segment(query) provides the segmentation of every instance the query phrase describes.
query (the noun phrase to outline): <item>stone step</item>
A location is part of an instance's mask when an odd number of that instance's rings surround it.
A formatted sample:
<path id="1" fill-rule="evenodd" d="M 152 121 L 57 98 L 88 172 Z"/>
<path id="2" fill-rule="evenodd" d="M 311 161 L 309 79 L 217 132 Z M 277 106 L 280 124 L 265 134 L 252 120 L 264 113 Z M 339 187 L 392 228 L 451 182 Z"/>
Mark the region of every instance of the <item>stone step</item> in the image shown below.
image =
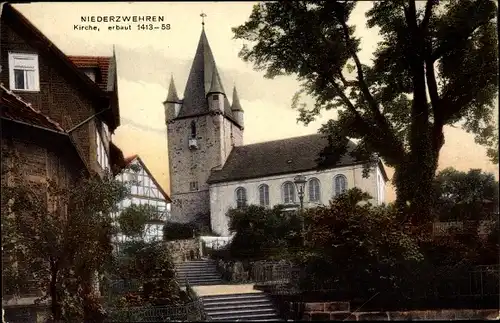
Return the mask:
<path id="1" fill-rule="evenodd" d="M 215 295 L 211 295 L 203 296 L 201 297 L 204 303 L 207 302 L 217 301 L 221 301 L 225 302 L 226 301 L 237 300 L 237 301 L 254 299 L 263 299 L 268 300 L 270 301 L 264 293 L 243 293 L 241 294 L 231 294 Z"/>
<path id="2" fill-rule="evenodd" d="M 240 300 L 236 300 L 216 301 L 218 300 L 212 301 L 207 301 L 203 300 L 204 307 L 206 308 L 210 308 L 220 306 L 233 306 L 237 307 L 241 304 L 248 306 L 253 304 L 257 305 L 264 304 L 268 305 L 270 300 L 266 299 L 262 298 L 263 299 L 245 299 L 244 303 Z"/>
<path id="3" fill-rule="evenodd" d="M 224 306 L 220 306 L 223 304 L 215 304 L 205 305 L 204 303 L 204 307 L 206 311 L 216 311 L 214 310 L 221 311 L 229 311 L 243 309 L 241 310 L 246 309 L 250 310 L 255 309 L 269 309 L 273 311 L 274 311 L 274 309 L 273 305 L 268 302 L 257 303 L 253 303 L 241 302 L 243 303 L 228 305 L 230 304 L 224 304 Z"/>
<path id="4" fill-rule="evenodd" d="M 205 278 L 188 278 L 187 281 L 189 281 L 189 283 L 198 282 L 202 281 L 203 282 L 219 281 L 223 280 L 219 277 L 207 277 Z M 187 280 L 185 279 L 177 279 L 180 281 L 185 281 Z"/>
<path id="5" fill-rule="evenodd" d="M 219 272 L 216 270 L 218 269 L 214 267 L 212 268 L 176 268 L 175 271 L 178 272 L 183 272 L 181 273 L 188 272 L 196 272 L 200 273 L 207 272 Z"/>
<path id="6" fill-rule="evenodd" d="M 204 265 L 210 264 L 208 265 L 213 265 L 217 264 L 213 261 L 188 261 L 184 262 L 181 262 L 173 264 L 176 266 L 183 266 L 187 265 L 187 266 L 191 265 L 195 266 Z"/>
<path id="7" fill-rule="evenodd" d="M 201 282 L 190 282 L 188 283 L 192 286 L 202 286 L 215 285 L 219 285 L 223 284 L 223 281 L 207 281 L 203 282 L 203 281 Z M 180 283 L 180 285 L 186 284 L 184 283 Z"/>
<path id="8" fill-rule="evenodd" d="M 284 320 L 277 317 L 272 317 L 274 318 L 255 319 L 235 319 L 237 320 L 229 319 L 218 319 L 213 321 L 224 322 L 229 322 L 234 321 L 239 322 L 237 321 L 254 322 L 284 322 Z M 288 321 L 290 321 L 289 319 Z"/>
<path id="9" fill-rule="evenodd" d="M 197 277 L 198 276 L 178 277 L 177 280 L 186 280 L 186 279 L 190 281 L 199 280 L 221 280 L 221 277 L 218 275 L 212 275 L 214 276 Z"/>
<path id="10" fill-rule="evenodd" d="M 219 273 L 215 272 L 216 273 L 211 272 L 207 273 L 195 273 L 187 272 L 185 273 L 177 273 L 177 277 L 204 277 L 215 276 L 219 277 L 221 276 Z"/>
<path id="11" fill-rule="evenodd" d="M 207 268 L 203 269 L 176 269 L 175 271 L 178 273 L 213 273 L 217 273 L 218 272 L 216 268 Z"/>
<path id="12" fill-rule="evenodd" d="M 253 314 L 237 315 L 239 314 L 230 315 L 222 317 L 213 317 L 208 314 L 210 317 L 212 321 L 245 321 L 264 320 L 276 321 L 280 318 L 275 314 L 263 313 L 255 313 L 257 314 Z"/>

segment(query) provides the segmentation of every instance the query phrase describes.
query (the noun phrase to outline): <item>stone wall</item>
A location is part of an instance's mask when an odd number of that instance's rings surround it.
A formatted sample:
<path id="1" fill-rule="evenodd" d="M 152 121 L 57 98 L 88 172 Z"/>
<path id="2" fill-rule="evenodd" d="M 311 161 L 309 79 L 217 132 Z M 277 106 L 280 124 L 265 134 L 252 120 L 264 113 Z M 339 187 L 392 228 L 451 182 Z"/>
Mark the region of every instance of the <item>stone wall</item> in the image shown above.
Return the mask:
<path id="1" fill-rule="evenodd" d="M 350 306 L 349 302 L 325 302 L 323 303 L 308 303 L 304 304 L 304 312 L 302 320 L 307 321 L 341 320 L 354 321 L 363 321 L 367 320 L 382 321 L 390 321 L 405 320 L 407 321 L 420 320 L 499 320 L 500 313 L 498 309 L 481 310 L 465 309 L 451 309 L 433 310 L 411 311 L 370 312 L 351 312 Z"/>
<path id="2" fill-rule="evenodd" d="M 178 240 L 170 241 L 166 241 L 165 245 L 171 253 L 174 262 L 181 262 L 191 260 L 200 259 L 201 251 L 201 243 L 199 238 L 194 238 L 192 239 Z"/>

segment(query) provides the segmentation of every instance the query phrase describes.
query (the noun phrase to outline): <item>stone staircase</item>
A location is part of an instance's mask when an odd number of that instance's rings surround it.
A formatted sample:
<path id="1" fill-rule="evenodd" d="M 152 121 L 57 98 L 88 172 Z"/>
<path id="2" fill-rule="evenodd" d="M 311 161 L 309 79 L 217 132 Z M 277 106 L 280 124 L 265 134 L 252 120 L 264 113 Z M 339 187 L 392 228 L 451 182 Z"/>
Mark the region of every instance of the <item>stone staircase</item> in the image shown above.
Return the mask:
<path id="1" fill-rule="evenodd" d="M 216 266 L 214 261 L 210 260 L 195 260 L 191 261 L 187 261 L 178 263 L 175 264 L 177 279 L 180 285 L 184 286 L 186 282 L 186 278 L 188 280 L 190 285 L 194 286 L 205 285 L 217 285 L 222 284 L 221 276 L 217 271 Z"/>
<path id="2" fill-rule="evenodd" d="M 201 296 L 204 308 L 211 321 L 281 321 L 272 301 L 263 293 L 246 293 L 244 294 L 227 294 L 219 295 Z"/>

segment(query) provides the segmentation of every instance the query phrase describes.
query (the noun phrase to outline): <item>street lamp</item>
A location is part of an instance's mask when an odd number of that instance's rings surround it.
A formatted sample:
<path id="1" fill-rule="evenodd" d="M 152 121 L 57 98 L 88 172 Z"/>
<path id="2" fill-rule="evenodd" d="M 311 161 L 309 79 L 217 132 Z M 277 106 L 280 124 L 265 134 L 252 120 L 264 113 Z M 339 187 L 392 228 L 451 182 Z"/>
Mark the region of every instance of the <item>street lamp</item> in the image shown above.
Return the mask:
<path id="1" fill-rule="evenodd" d="M 298 175 L 294 177 L 294 183 L 296 187 L 298 193 L 300 204 L 301 221 L 302 227 L 303 241 L 304 246 L 305 244 L 305 231 L 304 224 L 305 220 L 303 214 L 302 215 L 303 209 L 303 204 L 304 194 L 306 182 L 306 177 L 303 175 Z"/>
<path id="2" fill-rule="evenodd" d="M 306 182 L 306 177 L 303 175 L 298 175 L 294 177 L 294 183 L 296 187 L 298 194 L 300 202 L 300 207 L 302 212 L 303 206 L 303 201 L 305 188 Z"/>

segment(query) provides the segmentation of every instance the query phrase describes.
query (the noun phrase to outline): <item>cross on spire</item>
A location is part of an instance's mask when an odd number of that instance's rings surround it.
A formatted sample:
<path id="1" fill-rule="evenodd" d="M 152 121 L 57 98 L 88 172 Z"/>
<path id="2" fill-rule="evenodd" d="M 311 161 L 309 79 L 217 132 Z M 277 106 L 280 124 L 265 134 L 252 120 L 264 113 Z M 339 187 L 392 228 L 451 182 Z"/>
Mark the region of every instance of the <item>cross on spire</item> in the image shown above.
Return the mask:
<path id="1" fill-rule="evenodd" d="M 200 15 L 201 18 L 202 16 L 202 26 L 204 26 L 205 25 L 204 18 L 208 16 L 206 14 L 202 12 Z"/>

